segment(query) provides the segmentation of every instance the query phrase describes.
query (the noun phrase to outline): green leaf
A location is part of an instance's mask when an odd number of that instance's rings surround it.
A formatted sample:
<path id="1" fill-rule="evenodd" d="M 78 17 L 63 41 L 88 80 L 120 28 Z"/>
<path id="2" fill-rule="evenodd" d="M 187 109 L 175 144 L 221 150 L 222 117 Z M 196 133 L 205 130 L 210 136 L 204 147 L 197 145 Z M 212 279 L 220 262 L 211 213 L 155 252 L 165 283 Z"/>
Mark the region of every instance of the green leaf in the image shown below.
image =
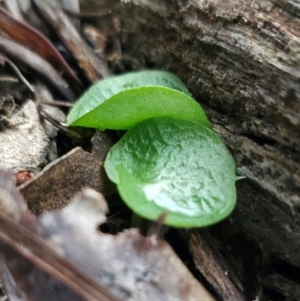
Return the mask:
<path id="1" fill-rule="evenodd" d="M 206 226 L 217 222 L 229 215 L 233 209 L 236 201 L 235 183 L 236 179 L 234 160 L 224 144 L 217 134 L 208 128 L 198 123 L 170 118 L 153 118 L 137 125 L 125 134 L 116 145 L 112 147 L 107 156 L 105 163 L 105 169 L 110 179 L 117 184 L 118 190 L 124 201 L 135 213 L 152 220 L 156 220 L 162 212 L 167 212 L 166 224 L 181 227 L 195 227 Z"/>
<path id="2" fill-rule="evenodd" d="M 210 127 L 210 124 L 204 112 L 198 103 L 190 97 L 186 87 L 175 75 L 162 71 L 139 71 L 141 72 L 130 73 L 105 79 L 93 85 L 77 102 L 70 112 L 67 118 L 67 124 L 70 126 L 78 126 L 95 128 L 100 129 L 112 129 L 125 130 L 146 119 L 166 116 L 198 122 Z"/>

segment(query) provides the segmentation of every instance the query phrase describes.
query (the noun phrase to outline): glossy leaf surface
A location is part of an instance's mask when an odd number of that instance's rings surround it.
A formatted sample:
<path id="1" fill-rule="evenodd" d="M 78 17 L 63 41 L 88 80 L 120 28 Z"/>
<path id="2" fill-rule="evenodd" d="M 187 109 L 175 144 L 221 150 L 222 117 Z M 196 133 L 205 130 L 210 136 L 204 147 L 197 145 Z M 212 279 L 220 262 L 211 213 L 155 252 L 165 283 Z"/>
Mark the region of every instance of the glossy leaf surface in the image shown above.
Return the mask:
<path id="1" fill-rule="evenodd" d="M 170 117 L 198 122 L 206 126 L 211 126 L 205 114 L 205 113 L 197 102 L 189 96 L 189 93 L 186 87 L 175 75 L 162 71 L 141 71 L 113 77 L 102 80 L 91 87 L 78 101 L 70 112 L 67 119 L 67 124 L 71 126 L 80 126 L 101 129 L 108 129 L 127 130 L 144 120 L 155 117 Z"/>
<path id="2" fill-rule="evenodd" d="M 215 132 L 206 127 L 194 122 L 169 118 L 154 118 L 143 122 L 139 124 L 125 134 L 117 144 L 111 148 L 105 162 L 105 169 L 110 179 L 117 184 L 118 189 L 124 201 L 135 213 L 152 220 L 156 220 L 161 213 L 167 212 L 166 224 L 181 227 L 197 227 L 206 226 L 217 222 L 226 217 L 233 210 L 236 200 L 235 180 L 236 181 L 234 160 L 224 144 Z"/>

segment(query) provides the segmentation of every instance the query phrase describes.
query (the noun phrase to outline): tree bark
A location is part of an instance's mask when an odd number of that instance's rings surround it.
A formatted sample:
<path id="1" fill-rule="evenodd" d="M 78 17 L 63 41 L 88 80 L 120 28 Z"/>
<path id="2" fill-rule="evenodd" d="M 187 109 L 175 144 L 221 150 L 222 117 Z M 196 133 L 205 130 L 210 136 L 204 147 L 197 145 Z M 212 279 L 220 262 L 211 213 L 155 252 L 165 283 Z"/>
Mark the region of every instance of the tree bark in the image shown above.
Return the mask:
<path id="1" fill-rule="evenodd" d="M 248 178 L 238 183 L 238 201 L 237 208 L 227 222 L 239 232 L 246 233 L 250 240 L 277 257 L 300 268 L 300 154 L 300 13 L 300 6 L 296 0 L 275 0 L 271 1 L 251 0 L 172 0 L 133 0 L 124 2 L 116 12 L 121 24 L 121 40 L 124 66 L 166 69 L 175 73 L 185 82 L 197 100 L 202 104 L 213 123 L 215 129 L 222 137 L 234 155 L 237 165 L 237 173 Z"/>

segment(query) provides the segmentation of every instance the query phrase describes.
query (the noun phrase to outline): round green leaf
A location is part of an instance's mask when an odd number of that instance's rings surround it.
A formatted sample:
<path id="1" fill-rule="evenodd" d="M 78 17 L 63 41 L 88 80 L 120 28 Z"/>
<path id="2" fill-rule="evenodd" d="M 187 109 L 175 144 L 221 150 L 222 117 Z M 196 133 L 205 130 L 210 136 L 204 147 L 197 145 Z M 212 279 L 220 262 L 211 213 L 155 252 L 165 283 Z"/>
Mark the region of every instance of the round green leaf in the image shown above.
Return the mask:
<path id="1" fill-rule="evenodd" d="M 206 226 L 217 222 L 226 217 L 233 210 L 236 200 L 235 180 L 236 181 L 234 160 L 224 144 L 217 134 L 208 128 L 198 123 L 170 118 L 155 118 L 141 122 L 125 134 L 117 144 L 112 147 L 107 156 L 105 163 L 105 168 L 109 178 L 116 183 L 119 191 L 124 201 L 135 213 L 152 220 L 156 220 L 161 213 L 167 212 L 166 224 L 181 227 L 195 227 Z"/>
<path id="2" fill-rule="evenodd" d="M 197 102 L 189 96 L 189 93 L 186 87 L 175 75 L 162 71 L 142 71 L 113 77 L 100 81 L 91 87 L 77 102 L 70 112 L 67 118 L 67 124 L 71 126 L 78 126 L 95 128 L 100 129 L 114 129 L 125 130 L 146 119 L 165 116 L 194 121 L 201 123 L 209 127 L 210 125 L 205 113 Z"/>

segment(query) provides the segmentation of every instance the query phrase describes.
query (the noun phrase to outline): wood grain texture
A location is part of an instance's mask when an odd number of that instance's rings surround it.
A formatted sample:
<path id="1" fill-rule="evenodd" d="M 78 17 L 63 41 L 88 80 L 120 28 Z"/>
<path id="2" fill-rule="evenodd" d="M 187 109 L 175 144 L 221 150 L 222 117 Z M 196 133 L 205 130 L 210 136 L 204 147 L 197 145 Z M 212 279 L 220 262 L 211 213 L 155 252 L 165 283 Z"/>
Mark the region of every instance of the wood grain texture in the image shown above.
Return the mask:
<path id="1" fill-rule="evenodd" d="M 300 267 L 300 260 L 298 252 L 300 245 L 300 154 L 300 61 L 300 6 L 298 1 L 223 0 L 172 0 L 132 0 L 122 4 L 116 13 L 121 23 L 121 38 L 124 65 L 136 68 L 160 68 L 172 71 L 184 81 L 196 98 L 205 108 L 214 125 L 214 129 L 221 135 L 236 159 L 238 173 L 250 179 L 238 184 L 239 199 L 237 208 L 232 217 L 235 226 L 245 232 L 257 243 L 286 261 Z"/>

